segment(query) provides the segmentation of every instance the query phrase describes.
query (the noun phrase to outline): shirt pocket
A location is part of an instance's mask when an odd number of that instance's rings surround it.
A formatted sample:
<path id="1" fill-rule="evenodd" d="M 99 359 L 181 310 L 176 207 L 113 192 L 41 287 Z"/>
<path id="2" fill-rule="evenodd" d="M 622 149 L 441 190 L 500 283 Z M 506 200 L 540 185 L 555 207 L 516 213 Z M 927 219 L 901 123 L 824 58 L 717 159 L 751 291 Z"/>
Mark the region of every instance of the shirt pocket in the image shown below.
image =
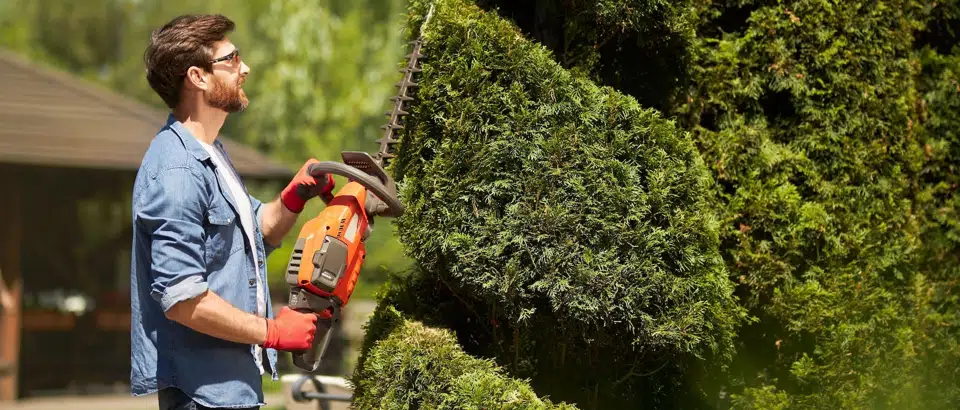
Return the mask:
<path id="1" fill-rule="evenodd" d="M 206 227 L 205 256 L 209 274 L 220 270 L 227 264 L 229 256 L 245 247 L 240 236 L 235 214 L 226 206 L 215 206 L 208 209 L 206 220 Z"/>

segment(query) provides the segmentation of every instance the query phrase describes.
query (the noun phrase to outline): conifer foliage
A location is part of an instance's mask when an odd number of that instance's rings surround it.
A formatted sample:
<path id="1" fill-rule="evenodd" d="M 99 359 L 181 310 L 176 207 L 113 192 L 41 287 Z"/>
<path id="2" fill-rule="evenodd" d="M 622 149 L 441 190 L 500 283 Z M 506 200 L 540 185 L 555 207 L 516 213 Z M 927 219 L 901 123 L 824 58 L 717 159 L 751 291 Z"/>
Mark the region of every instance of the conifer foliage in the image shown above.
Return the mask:
<path id="1" fill-rule="evenodd" d="M 461 349 L 452 333 L 447 329 L 425 326 L 422 322 L 408 320 L 393 306 L 386 304 L 380 306 L 372 320 L 378 327 L 367 330 L 371 334 L 365 341 L 365 353 L 359 366 L 356 389 L 359 393 L 351 405 L 359 409 L 390 408 L 423 408 L 457 410 L 462 409 L 558 410 L 576 408 L 568 404 L 556 404 L 538 397 L 524 381 L 509 377 L 491 361 L 471 357 Z"/>
<path id="2" fill-rule="evenodd" d="M 661 2 L 656 0 L 520 2 L 477 0 L 482 12 L 466 0 L 430 1 L 412 2 L 408 29 L 418 29 L 429 3 L 436 5 L 421 93 L 405 132 L 401 161 L 395 165 L 410 212 L 398 221 L 402 239 L 420 267 L 411 277 L 396 280 L 380 302 L 409 320 L 454 331 L 462 349 L 475 357 L 492 358 L 514 377 L 528 378 L 537 394 L 588 408 L 678 407 L 743 408 L 953 408 L 960 406 L 960 176 L 960 61 L 958 4 L 900 0 L 879 2 L 780 1 Z"/>
<path id="3" fill-rule="evenodd" d="M 724 352 L 731 336 L 733 301 L 717 247 L 716 225 L 705 197 L 712 184 L 692 142 L 675 125 L 612 89 L 597 86 L 560 68 L 542 47 L 523 38 L 510 22 L 460 1 L 436 2 L 435 18 L 427 28 L 427 60 L 403 139 L 408 151 L 402 152 L 397 178 L 404 184 L 402 198 L 408 211 L 399 221 L 399 232 L 412 255 L 428 273 L 448 275 L 459 289 L 497 307 L 511 323 L 522 323 L 538 312 L 559 315 L 572 332 L 620 327 L 620 336 L 653 349 L 704 354 L 712 349 Z"/>
<path id="4" fill-rule="evenodd" d="M 734 277 L 739 281 L 738 295 L 760 322 L 740 330 L 739 339 L 743 346 L 729 377 L 735 404 L 749 409 L 775 402 L 801 408 L 950 408 L 958 399 L 955 378 L 941 366 L 956 362 L 956 319 L 946 320 L 932 303 L 941 279 L 929 274 L 930 260 L 922 257 L 931 244 L 922 198 L 915 196 L 931 182 L 918 179 L 926 166 L 919 141 L 925 137 L 920 109 L 924 100 L 916 80 L 924 71 L 916 40 L 930 12 L 930 4 L 916 1 L 862 2 L 770 2 L 716 3 L 697 7 L 697 38 L 692 44 L 687 86 L 679 88 L 675 113 L 696 136 L 706 161 L 712 165 L 721 209 L 723 252 Z M 934 98 L 940 107 L 949 100 Z M 954 322 L 952 338 L 947 323 Z"/>
<path id="5" fill-rule="evenodd" d="M 416 98 L 402 134 L 402 149 L 393 170 L 407 211 L 397 222 L 400 237 L 424 276 L 441 281 L 454 304 L 446 309 L 474 317 L 472 322 L 441 323 L 455 330 L 470 353 L 499 359 L 520 377 L 529 377 L 549 397 L 609 407 L 613 403 L 632 403 L 644 396 L 652 400 L 684 382 L 660 378 L 685 365 L 700 366 L 707 357 L 721 364 L 732 355 L 732 336 L 741 317 L 718 248 L 717 227 L 707 194 L 713 183 L 691 140 L 671 122 L 629 97 L 563 69 L 543 46 L 526 39 L 511 22 L 463 0 L 412 2 L 409 30 L 418 32 L 431 4 L 435 10 L 426 26 L 423 67 Z"/>
<path id="6" fill-rule="evenodd" d="M 771 392 L 786 392 L 784 402 L 818 408 L 875 407 L 895 398 L 904 380 L 897 375 L 909 374 L 916 364 L 909 357 L 919 340 L 912 336 L 922 324 L 903 312 L 915 307 L 911 287 L 923 287 L 910 264 L 913 250 L 919 247 L 917 223 L 911 203 L 911 179 L 920 166 L 916 129 L 911 126 L 912 106 L 916 98 L 910 40 L 919 10 L 917 2 L 899 1 L 880 7 L 861 2 L 790 2 L 775 4 L 710 5 L 699 10 L 699 34 L 694 44 L 689 85 L 679 91 L 686 97 L 675 110 L 696 137 L 713 168 L 722 209 L 724 254 L 740 285 L 742 301 L 761 320 L 740 333 L 744 345 L 736 369 L 746 390 L 735 389 L 738 404 L 753 408 L 752 397 Z M 717 30 L 722 21 L 734 30 Z"/>

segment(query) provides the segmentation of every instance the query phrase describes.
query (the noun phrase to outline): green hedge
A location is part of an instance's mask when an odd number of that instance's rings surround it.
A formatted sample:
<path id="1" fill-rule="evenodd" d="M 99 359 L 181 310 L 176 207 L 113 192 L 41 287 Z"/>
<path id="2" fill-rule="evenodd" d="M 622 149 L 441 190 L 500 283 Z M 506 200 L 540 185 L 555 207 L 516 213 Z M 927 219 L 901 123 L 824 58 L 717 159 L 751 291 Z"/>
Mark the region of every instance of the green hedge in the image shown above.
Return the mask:
<path id="1" fill-rule="evenodd" d="M 659 10 L 664 20 L 680 28 L 641 41 L 634 14 L 580 25 L 595 16 L 596 2 L 555 2 L 515 3 L 490 0 L 485 2 L 515 19 L 530 37 L 551 45 L 557 39 L 606 38 L 610 25 L 623 29 L 607 42 L 596 41 L 596 63 L 576 61 L 563 46 L 555 50 L 570 68 L 586 72 L 598 83 L 612 86 L 666 112 L 692 134 L 716 182 L 722 253 L 742 302 L 759 322 L 738 330 L 738 354 L 720 386 L 735 406 L 747 408 L 956 408 L 960 399 L 957 368 L 960 357 L 960 311 L 957 307 L 960 278 L 957 173 L 960 162 L 957 66 L 958 2 L 885 1 L 677 2 L 670 7 L 650 8 L 656 1 L 626 0 L 634 10 Z M 675 73 L 629 81 L 635 71 L 646 72 L 643 59 L 652 54 L 684 56 Z M 672 87 L 656 94 L 648 90 L 660 85 Z M 544 31 L 544 21 L 563 30 Z"/>
<path id="2" fill-rule="evenodd" d="M 548 400 L 539 398 L 524 381 L 511 378 L 491 361 L 474 358 L 462 351 L 450 330 L 428 326 L 420 322 L 408 319 L 391 305 L 383 304 L 378 307 L 365 330 L 367 334 L 356 372 L 351 380 L 354 387 L 353 408 L 366 409 L 428 408 L 437 409 L 576 409 L 568 404 L 555 404 Z"/>
<path id="3" fill-rule="evenodd" d="M 698 381 L 733 355 L 732 337 L 742 318 L 718 250 L 717 225 L 708 197 L 713 182 L 688 135 L 653 110 L 641 107 L 636 100 L 562 68 L 543 46 L 528 41 L 512 23 L 462 0 L 411 1 L 407 29 L 416 33 L 431 3 L 436 7 L 426 29 L 425 61 L 417 97 L 406 122 L 400 154 L 393 167 L 407 211 L 397 222 L 401 241 L 427 277 L 445 285 L 449 304 L 443 325 L 457 332 L 469 354 L 496 359 L 517 377 L 528 378 L 540 394 L 590 407 L 628 406 L 645 401 L 699 400 Z"/>
<path id="4" fill-rule="evenodd" d="M 528 378 L 534 391 L 587 408 L 675 407 L 744 408 L 956 408 L 960 402 L 960 223 L 960 177 L 960 93 L 957 2 L 888 1 L 678 2 L 516 2 L 481 0 L 485 14 L 465 2 L 439 1 L 430 27 L 429 62 L 397 169 L 411 213 L 398 221 L 404 244 L 423 269 L 392 289 L 383 302 L 417 318 L 455 331 L 461 348 L 475 357 L 492 357 L 513 375 Z M 428 1 L 412 2 L 407 28 L 418 28 Z M 742 327 L 742 309 L 749 311 L 750 321 Z M 723 275 L 736 283 L 736 299 Z"/>
<path id="5" fill-rule="evenodd" d="M 751 409 L 774 397 L 799 408 L 937 408 L 960 399 L 944 385 L 956 382 L 949 355 L 940 357 L 938 351 L 957 348 L 930 300 L 938 279 L 922 273 L 931 262 L 919 258 L 925 246 L 922 205 L 915 200 L 924 183 L 918 179 L 926 163 L 918 140 L 923 137 L 917 108 L 922 100 L 916 79 L 923 71 L 916 54 L 915 34 L 923 27 L 929 4 L 917 1 L 866 2 L 862 1 L 830 2 L 789 1 L 772 4 L 762 2 L 698 5 L 698 36 L 692 47 L 688 86 L 679 88 L 675 113 L 695 135 L 717 180 L 717 193 L 724 207 L 722 237 L 724 254 L 745 303 L 761 322 L 740 332 L 743 345 L 730 377 L 736 405 Z"/>
<path id="6" fill-rule="evenodd" d="M 939 47 L 938 53 L 935 42 L 921 51 L 922 73 L 917 85 L 922 97 L 918 112 L 920 130 L 925 160 L 919 186 L 924 188 L 919 195 L 923 227 L 923 248 L 918 261 L 919 270 L 930 283 L 923 295 L 925 302 L 918 311 L 930 325 L 924 329 L 925 345 L 919 354 L 923 356 L 923 372 L 916 383 L 923 386 L 924 403 L 929 403 L 931 408 L 960 408 L 960 340 L 960 115 L 960 48 Z M 960 26 L 958 7 L 954 2 L 952 23 L 954 27 Z M 928 25 L 933 28 L 941 27 L 950 20 L 934 20 Z M 959 32 L 955 32 L 944 44 L 955 45 Z"/>

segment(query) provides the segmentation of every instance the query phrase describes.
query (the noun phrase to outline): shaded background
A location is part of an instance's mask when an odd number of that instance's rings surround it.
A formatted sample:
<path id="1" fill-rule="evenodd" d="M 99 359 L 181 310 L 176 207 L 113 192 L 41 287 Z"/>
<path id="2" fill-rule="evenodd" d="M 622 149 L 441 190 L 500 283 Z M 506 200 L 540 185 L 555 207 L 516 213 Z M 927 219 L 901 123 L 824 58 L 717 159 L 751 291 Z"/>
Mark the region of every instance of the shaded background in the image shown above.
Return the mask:
<path id="1" fill-rule="evenodd" d="M 244 89 L 252 102 L 247 110 L 229 117 L 221 136 L 234 144 L 229 149 L 255 196 L 270 201 L 306 159 L 339 160 L 341 150 L 374 151 L 399 72 L 395 71 L 405 52 L 398 21 L 403 3 L 397 0 L 215 0 L 200 2 L 181 0 L 141 0 L 37 1 L 0 0 L 0 101 L 0 193 L 3 217 L 0 263 L 8 294 L 18 294 L 22 308 L 19 320 L 6 308 L 0 334 L 0 371 L 18 375 L 16 384 L 10 377 L 0 379 L 0 399 L 127 392 L 129 376 L 129 197 L 136 168 L 148 143 L 166 117 L 167 109 L 145 81 L 142 54 L 153 30 L 179 14 L 221 12 L 236 22 L 237 29 L 230 36 L 252 71 Z M 370 309 L 372 295 L 389 270 L 402 271 L 408 264 L 390 223 L 380 221 L 368 243 L 368 257 L 344 329 L 338 329 L 324 373 L 342 376 L 350 373 L 364 311 Z M 284 304 L 287 299 L 282 275 L 293 241 L 303 223 L 323 208 L 319 201 L 308 206 L 285 242 L 268 260 L 273 303 Z M 281 355 L 283 374 L 298 371 Z M 20 332 L 19 343 L 10 342 L 13 332 Z"/>

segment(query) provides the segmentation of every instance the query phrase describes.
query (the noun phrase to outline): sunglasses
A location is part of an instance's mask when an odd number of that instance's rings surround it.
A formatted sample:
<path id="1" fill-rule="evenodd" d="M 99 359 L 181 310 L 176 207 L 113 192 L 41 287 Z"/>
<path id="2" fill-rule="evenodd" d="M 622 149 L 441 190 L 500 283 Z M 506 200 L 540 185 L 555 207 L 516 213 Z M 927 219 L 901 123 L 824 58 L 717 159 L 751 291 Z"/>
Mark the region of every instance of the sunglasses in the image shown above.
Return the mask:
<path id="1" fill-rule="evenodd" d="M 236 62 L 239 60 L 240 52 L 237 47 L 234 51 L 224 56 L 211 60 L 210 59 L 210 63 L 212 64 L 223 61 L 231 61 Z"/>

